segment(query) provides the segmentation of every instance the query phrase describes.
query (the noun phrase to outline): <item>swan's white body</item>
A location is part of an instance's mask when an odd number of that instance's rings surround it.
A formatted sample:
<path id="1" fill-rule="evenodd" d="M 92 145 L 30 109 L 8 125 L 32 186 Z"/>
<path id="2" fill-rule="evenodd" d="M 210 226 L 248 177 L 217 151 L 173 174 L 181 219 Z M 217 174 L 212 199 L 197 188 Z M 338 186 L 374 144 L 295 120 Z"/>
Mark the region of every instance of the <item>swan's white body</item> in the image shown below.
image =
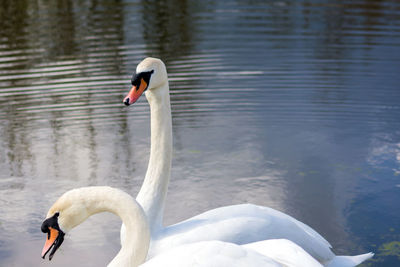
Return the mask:
<path id="1" fill-rule="evenodd" d="M 128 194 L 118 189 L 104 186 L 97 187 L 85 187 L 72 190 L 62 195 L 49 210 L 45 221 L 53 219 L 52 223 L 46 224 L 46 228 L 55 228 L 64 233 L 75 227 L 92 215 L 101 212 L 112 212 L 121 218 L 126 228 L 126 236 L 116 257 L 109 263 L 108 267 L 133 267 L 140 266 L 149 267 L 153 266 L 178 267 L 207 267 L 216 266 L 220 267 L 251 266 L 266 266 L 277 267 L 281 266 L 300 267 L 304 266 L 313 267 L 321 267 L 321 265 L 301 248 L 289 240 L 268 240 L 242 246 L 220 241 L 206 241 L 188 244 L 174 248 L 151 259 L 142 265 L 145 260 L 150 241 L 150 229 L 147 218 L 139 204 Z"/>
<path id="2" fill-rule="evenodd" d="M 271 239 L 239 246 L 241 245 L 219 241 L 204 241 L 183 245 L 169 250 L 156 256 L 141 266 L 146 267 L 156 267 L 160 266 L 173 267 L 196 266 L 241 266 L 245 267 L 254 266 L 281 266 L 294 267 L 298 266 L 317 267 L 323 267 L 320 263 L 313 258 L 300 247 L 291 241 L 283 239 Z"/>
<path id="3" fill-rule="evenodd" d="M 208 211 L 187 220 L 171 226 L 163 227 L 163 214 L 170 176 L 172 152 L 172 126 L 168 78 L 165 66 L 161 60 L 153 58 L 146 58 L 137 67 L 136 74 L 153 71 L 147 87 L 146 96 L 150 106 L 151 114 L 151 146 L 149 163 L 144 182 L 137 197 L 137 201 L 140 203 L 149 219 L 151 235 L 151 243 L 148 258 L 152 257 L 176 246 L 189 243 L 208 240 L 218 240 L 238 244 L 243 244 L 268 239 L 288 239 L 296 243 L 321 263 L 328 264 L 337 257 L 331 250 L 331 245 L 318 233 L 308 226 L 288 215 L 270 208 L 248 204 L 223 207 Z M 121 230 L 121 242 L 126 237 L 123 224 Z M 365 259 L 372 257 L 372 253 L 363 255 Z M 130 105 L 128 96 L 124 101 Z"/>
<path id="4" fill-rule="evenodd" d="M 325 259 L 333 256 L 329 248 L 329 243 L 311 228 L 304 224 L 285 214 L 270 208 L 246 204 L 223 207 L 208 211 L 183 222 L 164 228 L 158 232 L 152 233 L 152 239 L 151 248 L 148 257 L 156 255 L 173 247 L 188 243 L 196 242 L 200 240 L 219 240 L 239 244 L 245 244 L 267 239 L 278 239 L 282 238 L 289 239 L 302 247 L 312 255 L 324 255 Z"/>

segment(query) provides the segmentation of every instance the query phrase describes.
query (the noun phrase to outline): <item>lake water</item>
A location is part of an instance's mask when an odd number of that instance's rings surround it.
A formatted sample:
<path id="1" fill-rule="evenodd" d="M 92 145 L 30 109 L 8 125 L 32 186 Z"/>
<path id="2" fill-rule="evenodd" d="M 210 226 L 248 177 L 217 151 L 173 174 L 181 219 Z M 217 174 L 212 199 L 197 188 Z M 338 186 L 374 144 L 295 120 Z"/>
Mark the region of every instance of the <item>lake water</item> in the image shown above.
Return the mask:
<path id="1" fill-rule="evenodd" d="M 363 266 L 400 266 L 400 2 L 371 0 L 311 1 L 41 1 L 22 0 L 0 2 L 0 266 L 104 266 L 119 250 L 119 219 L 109 214 L 96 215 L 70 233 L 50 264 L 39 257 L 45 238 L 39 228 L 51 204 L 67 189 L 89 185 L 111 185 L 136 195 L 146 172 L 150 146 L 149 107 L 144 96 L 130 108 L 121 103 L 130 86 L 130 78 L 138 63 L 146 56 L 160 57 L 166 64 L 169 72 L 173 118 L 174 149 L 172 175 L 165 216 L 167 225 L 212 208 L 230 204 L 250 202 L 279 209 L 310 225 L 329 240 L 337 254 L 356 254 L 374 251 L 377 256 Z"/>

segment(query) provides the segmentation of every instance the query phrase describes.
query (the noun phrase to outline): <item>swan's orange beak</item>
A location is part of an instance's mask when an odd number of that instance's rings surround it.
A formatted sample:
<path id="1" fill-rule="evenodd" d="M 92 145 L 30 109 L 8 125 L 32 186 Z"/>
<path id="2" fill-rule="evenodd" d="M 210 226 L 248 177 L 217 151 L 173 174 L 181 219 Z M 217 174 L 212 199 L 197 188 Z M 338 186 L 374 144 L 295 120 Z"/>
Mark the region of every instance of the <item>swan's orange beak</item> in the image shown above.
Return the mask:
<path id="1" fill-rule="evenodd" d="M 56 241 L 58 236 L 59 236 L 59 231 L 51 227 L 49 227 L 49 230 L 45 244 L 42 250 L 42 258 L 46 257 L 45 256 L 53 246 L 54 245 Z"/>
<path id="2" fill-rule="evenodd" d="M 128 94 L 124 99 L 123 103 L 128 106 L 136 102 L 146 89 L 148 85 L 144 80 L 142 77 L 140 84 L 138 85 L 140 86 L 133 86 Z"/>

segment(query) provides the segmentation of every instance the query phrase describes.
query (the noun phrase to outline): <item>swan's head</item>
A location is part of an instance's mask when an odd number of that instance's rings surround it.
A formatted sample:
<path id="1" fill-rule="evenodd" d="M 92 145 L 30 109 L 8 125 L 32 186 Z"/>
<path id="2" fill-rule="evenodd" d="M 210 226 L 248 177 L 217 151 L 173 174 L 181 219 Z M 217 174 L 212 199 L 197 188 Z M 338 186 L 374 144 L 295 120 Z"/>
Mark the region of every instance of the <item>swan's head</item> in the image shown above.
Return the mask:
<path id="1" fill-rule="evenodd" d="M 141 61 L 137 67 L 136 72 L 133 76 L 131 81 L 132 87 L 129 93 L 124 99 L 123 103 L 128 106 L 136 102 L 139 97 L 147 90 L 152 90 L 160 87 L 168 82 L 168 78 L 166 68 L 164 63 L 160 59 L 148 57 Z"/>
<path id="2" fill-rule="evenodd" d="M 81 199 L 82 193 L 77 189 L 67 192 L 60 197 L 53 205 L 50 209 L 41 227 L 41 231 L 47 234 L 47 238 L 42 251 L 42 258 L 45 258 L 46 254 L 50 252 L 49 256 L 49 260 L 51 260 L 57 250 L 61 245 L 64 240 L 64 234 L 87 219 L 90 215 L 85 201 Z"/>

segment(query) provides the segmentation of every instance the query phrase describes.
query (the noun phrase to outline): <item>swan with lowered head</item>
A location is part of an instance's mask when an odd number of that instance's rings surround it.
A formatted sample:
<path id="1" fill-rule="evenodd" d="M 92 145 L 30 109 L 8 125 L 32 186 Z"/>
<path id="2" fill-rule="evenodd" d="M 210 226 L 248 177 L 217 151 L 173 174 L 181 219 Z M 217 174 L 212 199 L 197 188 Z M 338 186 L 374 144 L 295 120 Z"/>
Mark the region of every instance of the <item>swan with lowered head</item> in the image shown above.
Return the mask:
<path id="1" fill-rule="evenodd" d="M 245 244 L 261 240 L 282 238 L 291 240 L 300 246 L 312 256 L 323 264 L 330 264 L 334 266 L 336 261 L 348 262 L 348 265 L 339 265 L 343 266 L 354 266 L 363 261 L 372 257 L 372 253 L 355 256 L 336 256 L 331 250 L 331 244 L 310 227 L 288 215 L 270 208 L 249 204 L 236 205 L 223 207 L 211 210 L 174 225 L 163 227 L 163 214 L 170 176 L 172 152 L 172 124 L 168 78 L 165 65 L 161 60 L 154 58 L 146 58 L 137 66 L 136 73 L 132 79 L 132 88 L 123 101 L 125 105 L 134 104 L 144 91 L 149 104 L 151 115 L 151 143 L 149 164 L 143 184 L 138 195 L 137 200 L 143 208 L 148 218 L 150 226 L 151 240 L 148 258 L 158 254 L 178 245 L 206 240 L 219 240 L 239 244 Z M 121 241 L 125 239 L 125 230 L 123 224 L 121 230 Z"/>
<path id="2" fill-rule="evenodd" d="M 157 256 L 144 263 L 149 245 L 150 239 L 150 230 L 146 216 L 140 205 L 128 194 L 118 189 L 104 186 L 93 186 L 74 189 L 65 193 L 52 205 L 47 214 L 46 218 L 41 227 L 42 232 L 47 233 L 47 239 L 42 251 L 43 258 L 50 252 L 49 259 L 51 260 L 57 250 L 63 242 L 65 234 L 92 215 L 102 212 L 112 212 L 121 218 L 126 228 L 126 237 L 123 242 L 120 250 L 114 259 L 109 263 L 108 267 L 134 267 L 138 266 L 151 267 L 168 266 L 172 267 L 183 266 L 203 267 L 218 266 L 222 267 L 227 266 L 233 267 L 238 266 L 285 266 L 298 267 L 302 266 L 321 267 L 321 265 L 301 248 L 289 240 L 268 240 L 246 245 L 251 247 L 241 246 L 220 241 L 206 241 L 179 246 Z"/>

